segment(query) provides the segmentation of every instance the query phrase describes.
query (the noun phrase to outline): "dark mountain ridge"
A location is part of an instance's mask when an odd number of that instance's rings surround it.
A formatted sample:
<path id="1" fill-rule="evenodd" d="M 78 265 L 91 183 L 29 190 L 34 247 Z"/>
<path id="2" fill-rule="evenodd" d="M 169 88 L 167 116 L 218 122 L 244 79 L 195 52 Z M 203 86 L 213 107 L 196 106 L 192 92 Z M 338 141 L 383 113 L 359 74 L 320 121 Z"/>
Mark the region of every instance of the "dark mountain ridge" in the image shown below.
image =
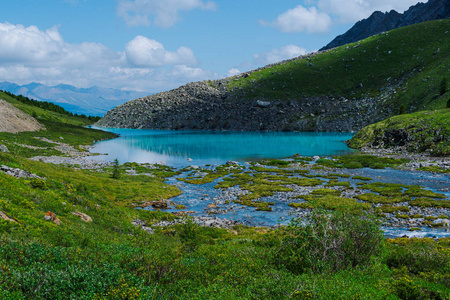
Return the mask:
<path id="1" fill-rule="evenodd" d="M 419 3 L 411 7 L 403 13 L 398 13 L 397 11 L 393 10 L 384 13 L 379 11 L 374 12 L 369 18 L 359 21 L 349 30 L 345 33 L 338 36 L 320 50 L 326 50 L 361 40 L 379 33 L 406 26 L 433 20 L 449 18 L 450 16 L 450 0 L 430 0 L 426 3 Z"/>

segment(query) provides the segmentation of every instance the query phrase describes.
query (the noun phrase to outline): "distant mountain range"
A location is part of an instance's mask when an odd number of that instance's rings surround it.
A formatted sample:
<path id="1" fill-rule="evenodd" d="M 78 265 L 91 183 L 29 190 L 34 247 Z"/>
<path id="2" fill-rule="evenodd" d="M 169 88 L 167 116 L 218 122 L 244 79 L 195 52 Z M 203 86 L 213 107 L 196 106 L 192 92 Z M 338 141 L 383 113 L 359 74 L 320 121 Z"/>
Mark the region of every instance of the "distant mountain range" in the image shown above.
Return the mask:
<path id="1" fill-rule="evenodd" d="M 0 89 L 18 95 L 20 94 L 29 98 L 36 100 L 52 102 L 61 106 L 65 109 L 71 112 L 81 114 L 97 116 L 102 116 L 109 110 L 128 101 L 148 95 L 148 93 L 125 91 L 108 88 L 103 88 L 95 86 L 88 88 L 77 88 L 73 86 L 61 84 L 54 86 L 49 86 L 37 83 L 32 83 L 25 85 L 19 85 L 8 82 L 0 82 Z"/>
<path id="2" fill-rule="evenodd" d="M 369 18 L 359 21 L 349 30 L 345 33 L 336 37 L 336 38 L 320 50 L 325 50 L 361 40 L 376 34 L 394 29 L 427 21 L 449 18 L 450 16 L 450 0 L 430 0 L 426 3 L 419 3 L 411 7 L 403 13 L 399 13 L 394 10 L 385 13 L 378 11 L 374 12 Z"/>

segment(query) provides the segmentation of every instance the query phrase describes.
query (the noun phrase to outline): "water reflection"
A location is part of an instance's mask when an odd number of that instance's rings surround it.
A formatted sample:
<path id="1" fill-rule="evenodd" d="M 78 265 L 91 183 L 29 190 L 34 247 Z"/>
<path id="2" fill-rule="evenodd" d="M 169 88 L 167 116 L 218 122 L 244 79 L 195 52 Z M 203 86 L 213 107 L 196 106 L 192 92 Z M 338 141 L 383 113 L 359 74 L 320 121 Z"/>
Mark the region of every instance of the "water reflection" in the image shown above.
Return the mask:
<path id="1" fill-rule="evenodd" d="M 122 135 L 116 139 L 97 143 L 91 152 L 105 153 L 109 155 L 96 158 L 111 160 L 118 158 L 121 163 L 128 161 L 156 163 L 162 162 L 174 166 L 183 166 L 189 164 L 191 159 L 193 164 L 199 165 L 221 163 L 231 160 L 244 161 L 265 158 L 282 158 L 298 153 L 305 156 L 322 155 L 334 155 L 352 152 L 344 142 L 353 136 L 349 133 L 317 133 L 309 132 L 305 133 L 281 132 L 225 132 L 191 131 L 173 131 L 118 129 L 107 129 Z"/>

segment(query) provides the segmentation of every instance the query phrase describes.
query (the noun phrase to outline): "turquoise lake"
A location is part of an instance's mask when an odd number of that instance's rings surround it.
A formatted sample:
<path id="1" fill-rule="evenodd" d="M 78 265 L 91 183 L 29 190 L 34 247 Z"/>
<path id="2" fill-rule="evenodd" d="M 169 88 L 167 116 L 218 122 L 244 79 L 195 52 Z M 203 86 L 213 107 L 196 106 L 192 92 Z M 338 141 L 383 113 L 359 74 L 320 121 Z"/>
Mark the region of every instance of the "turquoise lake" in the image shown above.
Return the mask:
<path id="1" fill-rule="evenodd" d="M 119 138 L 96 143 L 90 152 L 105 154 L 96 157 L 94 159 L 111 161 L 117 158 L 120 163 L 128 162 L 149 163 L 160 163 L 176 167 L 191 165 L 221 164 L 229 160 L 238 161 L 252 161 L 264 158 L 283 158 L 298 154 L 305 156 L 327 156 L 345 154 L 355 152 L 344 143 L 352 137 L 354 133 L 282 132 L 243 132 L 191 131 L 154 130 L 134 129 L 124 129 L 100 128 L 105 130 L 120 134 Z"/>

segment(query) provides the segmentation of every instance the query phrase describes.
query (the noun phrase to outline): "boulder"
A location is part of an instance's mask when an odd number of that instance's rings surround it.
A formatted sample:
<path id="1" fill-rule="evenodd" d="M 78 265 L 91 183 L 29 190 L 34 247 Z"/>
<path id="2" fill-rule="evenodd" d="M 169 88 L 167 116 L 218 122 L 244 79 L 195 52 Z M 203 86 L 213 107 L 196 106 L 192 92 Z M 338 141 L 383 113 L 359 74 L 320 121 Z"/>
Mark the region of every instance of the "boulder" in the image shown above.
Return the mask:
<path id="1" fill-rule="evenodd" d="M 61 223 L 60 219 L 52 212 L 50 211 L 48 211 L 44 218 L 45 220 L 49 220 L 56 224 L 56 225 L 60 225 Z"/>
<path id="2" fill-rule="evenodd" d="M 71 214 L 72 214 L 79 217 L 85 222 L 91 222 L 93 221 L 91 217 L 86 214 L 82 213 L 78 211 L 74 212 L 71 212 Z"/>
<path id="3" fill-rule="evenodd" d="M 10 218 L 4 213 L 1 211 L 0 212 L 0 218 L 7 221 L 16 222 L 14 219 Z"/>
<path id="4" fill-rule="evenodd" d="M 269 107 L 271 103 L 269 101 L 265 101 L 257 100 L 255 104 L 255 106 L 263 108 Z"/>
<path id="5" fill-rule="evenodd" d="M 168 207 L 168 203 L 164 201 L 149 201 L 144 203 L 138 206 L 144 208 L 146 207 L 151 206 L 154 208 L 161 209 L 167 209 Z"/>
<path id="6" fill-rule="evenodd" d="M 0 144 L 0 152 L 4 152 L 5 153 L 9 152 L 8 148 L 4 145 Z"/>

